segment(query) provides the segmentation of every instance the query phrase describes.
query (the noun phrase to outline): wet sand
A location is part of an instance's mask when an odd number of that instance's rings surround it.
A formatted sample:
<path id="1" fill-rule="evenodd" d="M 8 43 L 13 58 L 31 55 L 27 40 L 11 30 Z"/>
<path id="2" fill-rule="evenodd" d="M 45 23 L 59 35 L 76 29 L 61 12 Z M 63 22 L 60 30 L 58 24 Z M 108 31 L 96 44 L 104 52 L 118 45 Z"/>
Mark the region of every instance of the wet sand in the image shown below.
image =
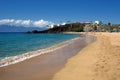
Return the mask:
<path id="1" fill-rule="evenodd" d="M 91 37 L 83 37 L 85 38 L 80 38 L 76 40 L 71 40 L 65 43 L 58 45 L 61 46 L 62 46 L 66 44 L 70 44 L 57 50 L 52 52 L 41 55 L 18 63 L 4 67 L 1 67 L 0 70 L 0 80 L 51 80 L 54 74 L 60 70 L 62 67 L 63 69 L 65 62 L 66 64 L 67 59 L 73 56 L 80 50 L 87 45 L 93 41 L 93 38 Z M 57 45 L 56 47 L 58 47 Z M 54 48 L 53 46 L 52 48 Z"/>
<path id="2" fill-rule="evenodd" d="M 120 80 L 120 33 L 88 33 L 88 35 L 93 35 L 97 37 L 97 40 L 93 43 L 82 49 L 78 54 L 73 57 L 69 59 L 65 65 L 65 67 L 58 72 L 57 72 L 53 78 L 53 80 Z"/>

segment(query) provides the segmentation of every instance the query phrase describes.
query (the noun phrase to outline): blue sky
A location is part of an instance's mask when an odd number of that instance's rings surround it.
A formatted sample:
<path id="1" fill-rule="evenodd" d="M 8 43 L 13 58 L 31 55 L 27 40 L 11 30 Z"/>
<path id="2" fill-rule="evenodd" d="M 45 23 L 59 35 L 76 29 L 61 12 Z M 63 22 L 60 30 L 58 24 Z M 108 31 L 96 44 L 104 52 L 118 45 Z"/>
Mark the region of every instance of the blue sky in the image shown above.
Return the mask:
<path id="1" fill-rule="evenodd" d="M 112 23 L 120 23 L 120 0 L 0 0 L 0 20 L 4 19 L 8 19 L 25 20 L 39 20 L 43 19 L 47 21 L 50 21 L 55 23 L 59 23 L 69 21 L 73 22 L 77 21 L 81 22 L 88 21 L 92 21 L 99 20 L 104 22 L 105 23 L 111 22 Z"/>

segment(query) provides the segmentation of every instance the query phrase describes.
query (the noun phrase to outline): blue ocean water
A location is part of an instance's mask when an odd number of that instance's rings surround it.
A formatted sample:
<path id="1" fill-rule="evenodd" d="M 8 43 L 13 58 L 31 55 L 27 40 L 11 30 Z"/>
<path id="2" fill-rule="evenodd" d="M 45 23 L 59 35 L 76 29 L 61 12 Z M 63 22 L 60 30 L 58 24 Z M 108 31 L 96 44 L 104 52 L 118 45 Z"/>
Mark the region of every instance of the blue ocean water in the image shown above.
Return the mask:
<path id="1" fill-rule="evenodd" d="M 6 57 L 14 56 L 22 54 L 28 52 L 28 51 L 32 51 L 40 49 L 46 48 L 58 43 L 74 38 L 78 37 L 81 35 L 69 34 L 32 34 L 16 33 L 0 33 L 0 59 L 4 59 Z"/>

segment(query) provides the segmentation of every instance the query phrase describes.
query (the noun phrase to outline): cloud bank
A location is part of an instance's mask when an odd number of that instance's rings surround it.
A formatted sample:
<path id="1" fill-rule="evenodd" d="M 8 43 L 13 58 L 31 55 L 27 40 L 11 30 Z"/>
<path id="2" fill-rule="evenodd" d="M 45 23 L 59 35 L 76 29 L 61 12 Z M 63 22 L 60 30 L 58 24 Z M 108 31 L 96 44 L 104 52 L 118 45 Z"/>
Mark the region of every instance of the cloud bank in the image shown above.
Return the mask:
<path id="1" fill-rule="evenodd" d="M 55 24 L 53 22 L 49 21 L 42 20 L 44 19 L 33 21 L 35 20 L 22 20 L 8 19 L 4 19 L 0 20 L 0 25 L 11 25 L 18 26 L 31 27 L 41 27 L 39 28 L 43 27 L 52 26 Z"/>

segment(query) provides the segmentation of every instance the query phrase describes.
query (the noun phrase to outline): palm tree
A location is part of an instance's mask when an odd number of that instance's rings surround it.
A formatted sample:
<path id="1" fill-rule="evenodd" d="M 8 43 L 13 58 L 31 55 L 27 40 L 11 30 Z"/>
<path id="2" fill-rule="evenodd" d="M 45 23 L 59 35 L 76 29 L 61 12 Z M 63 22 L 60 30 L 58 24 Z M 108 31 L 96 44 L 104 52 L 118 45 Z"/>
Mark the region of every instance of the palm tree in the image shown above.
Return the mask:
<path id="1" fill-rule="evenodd" d="M 110 33 L 111 30 L 111 24 L 112 23 L 108 22 L 108 27 Z"/>

